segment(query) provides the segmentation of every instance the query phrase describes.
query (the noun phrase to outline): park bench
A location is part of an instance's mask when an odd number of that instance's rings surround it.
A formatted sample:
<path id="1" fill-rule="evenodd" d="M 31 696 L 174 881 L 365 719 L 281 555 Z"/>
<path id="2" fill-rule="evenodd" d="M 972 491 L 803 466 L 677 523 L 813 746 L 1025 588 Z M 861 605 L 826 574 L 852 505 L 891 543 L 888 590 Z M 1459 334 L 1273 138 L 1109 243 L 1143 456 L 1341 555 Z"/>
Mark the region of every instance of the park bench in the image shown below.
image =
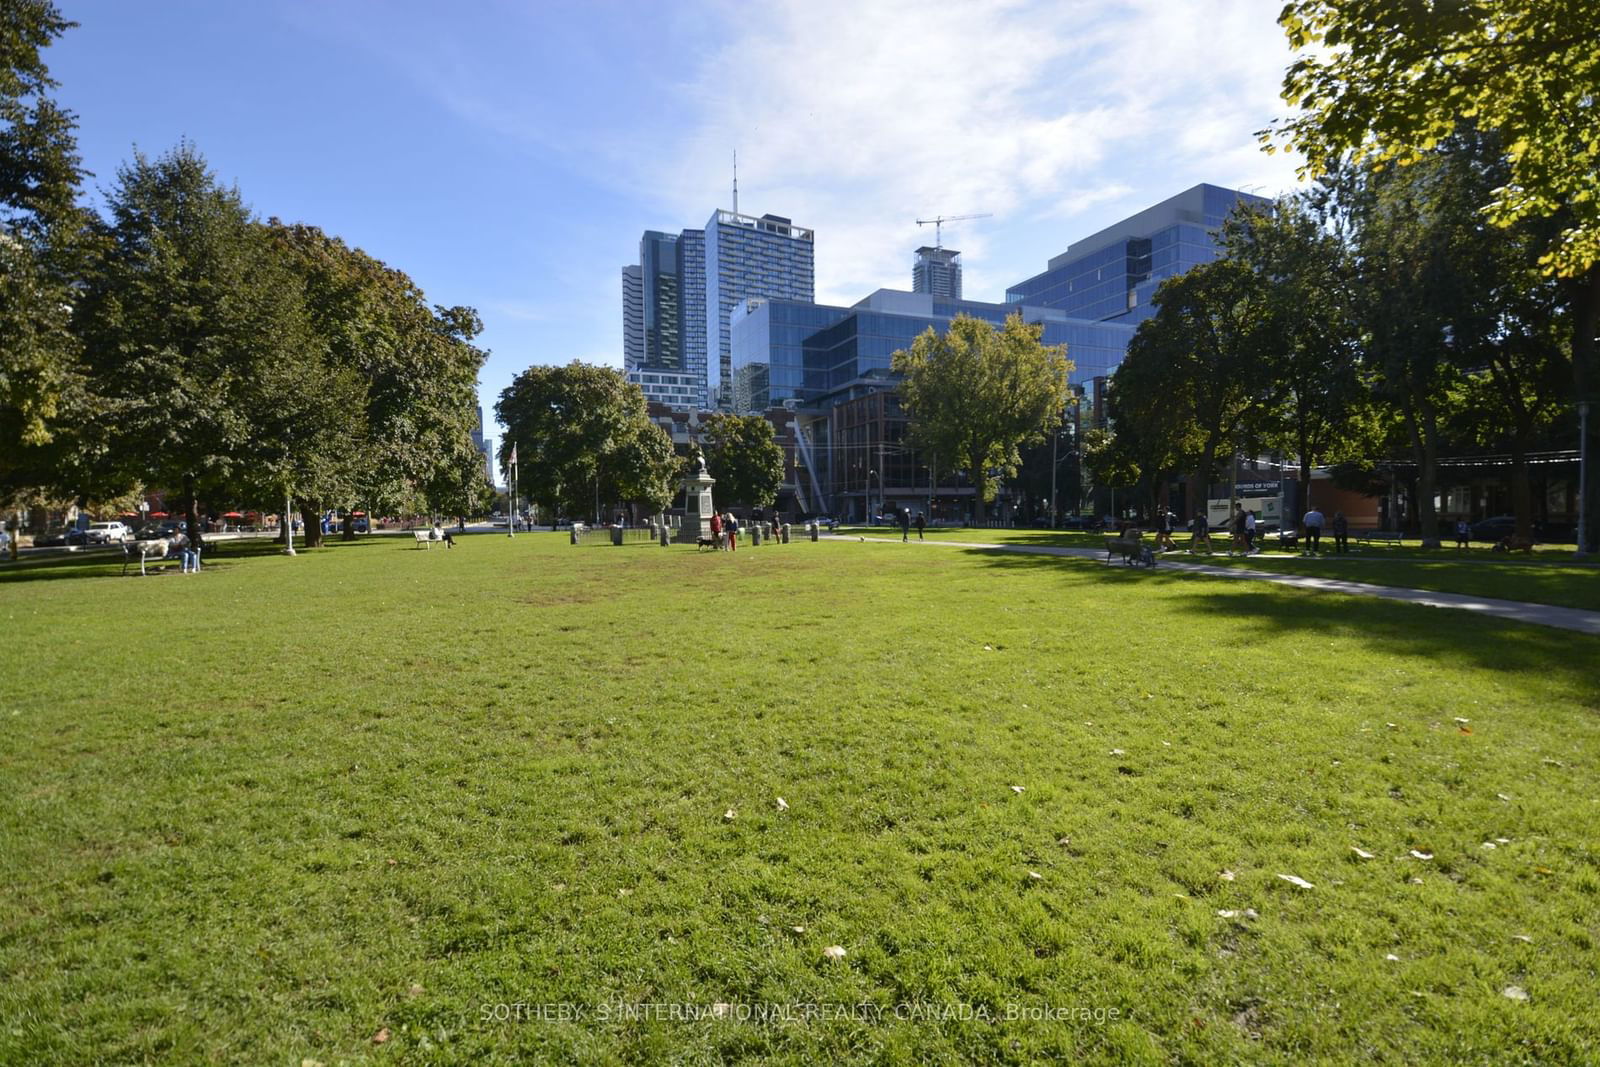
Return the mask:
<path id="1" fill-rule="evenodd" d="M 1120 536 L 1105 538 L 1108 564 L 1115 557 L 1120 556 L 1126 565 L 1141 565 L 1154 568 L 1155 556 L 1150 546 L 1142 544 L 1142 530 L 1130 529 Z"/>
<path id="2" fill-rule="evenodd" d="M 124 559 L 122 575 L 126 577 L 129 566 L 137 561 L 141 577 L 147 574 L 147 566 L 153 566 L 158 564 L 176 562 L 181 564 L 185 547 L 174 540 L 164 538 L 150 541 L 127 541 L 122 544 Z"/>
<path id="3" fill-rule="evenodd" d="M 1357 544 L 1384 543 L 1399 544 L 1404 536 L 1398 531 L 1370 530 L 1353 531 L 1353 537 Z"/>
<path id="4" fill-rule="evenodd" d="M 426 548 L 431 546 L 433 540 L 430 530 L 423 529 L 413 531 L 415 540 L 418 546 Z"/>

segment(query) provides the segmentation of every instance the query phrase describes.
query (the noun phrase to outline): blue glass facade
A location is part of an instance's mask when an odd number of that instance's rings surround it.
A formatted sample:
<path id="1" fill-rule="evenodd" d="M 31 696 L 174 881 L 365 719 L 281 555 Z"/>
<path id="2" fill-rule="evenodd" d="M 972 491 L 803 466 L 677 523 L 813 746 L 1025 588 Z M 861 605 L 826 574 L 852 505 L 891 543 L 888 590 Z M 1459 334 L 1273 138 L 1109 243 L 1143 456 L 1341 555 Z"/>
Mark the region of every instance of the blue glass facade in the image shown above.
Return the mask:
<path id="1" fill-rule="evenodd" d="M 736 410 L 757 412 L 793 399 L 806 406 L 827 407 L 870 389 L 882 388 L 891 377 L 892 354 L 910 346 L 917 336 L 930 327 L 942 333 L 958 313 L 1002 325 L 1008 315 L 1021 313 L 1026 320 L 1044 323 L 1043 344 L 1068 346 L 1068 357 L 1076 364 L 1070 380 L 1076 384 L 1109 372 L 1120 361 L 1134 329 L 1130 325 L 1073 320 L 1051 309 L 969 301 L 944 300 L 924 295 L 882 289 L 850 309 L 786 300 L 749 301 L 732 316 L 731 342 Z"/>
<path id="2" fill-rule="evenodd" d="M 792 225 L 788 219 L 771 215 L 756 217 L 719 210 L 709 219 L 704 232 L 705 311 L 708 358 L 709 394 L 714 401 L 731 405 L 734 386 L 731 321 L 735 308 L 751 298 L 770 298 L 808 302 L 814 299 L 814 233 Z"/>
<path id="3" fill-rule="evenodd" d="M 1007 289 L 1007 303 L 1055 308 L 1075 318 L 1136 324 L 1151 315 L 1151 296 L 1162 281 L 1217 257 L 1221 252 L 1213 236 L 1238 202 L 1269 204 L 1264 198 L 1204 183 L 1084 239 L 1050 261 L 1046 271 Z"/>

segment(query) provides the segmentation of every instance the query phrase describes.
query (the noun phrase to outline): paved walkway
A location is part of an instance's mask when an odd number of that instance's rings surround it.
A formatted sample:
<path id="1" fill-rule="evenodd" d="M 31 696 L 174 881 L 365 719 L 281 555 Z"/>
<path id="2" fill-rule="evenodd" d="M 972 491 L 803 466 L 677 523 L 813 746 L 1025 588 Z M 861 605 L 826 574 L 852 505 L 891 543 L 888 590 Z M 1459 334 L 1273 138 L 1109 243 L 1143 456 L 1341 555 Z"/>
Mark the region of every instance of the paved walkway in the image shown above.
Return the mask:
<path id="1" fill-rule="evenodd" d="M 1212 577 L 1262 581 L 1325 592 L 1374 597 L 1433 607 L 1452 608 L 1515 621 L 1536 624 L 1600 636 L 1600 612 L 1547 605 L 1278 572 L 1186 562 L 1160 556 L 1157 569 L 1199 574 Z M 1077 558 L 1105 564 L 1106 552 L 1102 549 L 936 540 L 913 541 L 920 546 L 942 546 L 1031 555 Z M 894 542 L 899 538 L 834 536 L 834 539 Z"/>

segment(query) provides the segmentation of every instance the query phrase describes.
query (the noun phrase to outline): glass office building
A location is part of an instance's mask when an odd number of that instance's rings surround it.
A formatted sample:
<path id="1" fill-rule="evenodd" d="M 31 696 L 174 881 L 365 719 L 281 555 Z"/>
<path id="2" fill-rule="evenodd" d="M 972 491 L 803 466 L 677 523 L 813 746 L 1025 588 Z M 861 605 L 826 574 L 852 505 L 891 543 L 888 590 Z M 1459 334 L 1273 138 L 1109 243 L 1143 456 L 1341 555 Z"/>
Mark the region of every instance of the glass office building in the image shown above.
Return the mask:
<path id="1" fill-rule="evenodd" d="M 623 268 L 624 321 L 624 368 L 627 379 L 642 387 L 648 400 L 699 409 L 706 406 L 704 233 L 699 230 L 685 230 L 678 234 L 647 230 L 640 240 L 639 265 Z"/>
<path id="2" fill-rule="evenodd" d="M 1069 246 L 1067 250 L 1049 261 L 1046 271 L 1008 288 L 1007 303 L 1055 308 L 1074 318 L 1135 324 L 1152 315 L 1151 297 L 1161 281 L 1216 258 L 1221 252 L 1214 235 L 1237 204 L 1271 205 L 1270 199 L 1203 183 Z"/>
<path id="3" fill-rule="evenodd" d="M 747 414 L 793 401 L 804 407 L 825 407 L 890 384 L 893 352 L 909 348 L 917 336 L 930 327 L 942 333 L 956 315 L 963 314 L 1001 326 L 1008 315 L 1021 313 L 1025 321 L 1043 323 L 1043 344 L 1068 346 L 1068 358 L 1076 363 L 1070 379 L 1075 385 L 1107 373 L 1119 363 L 1134 330 L 1131 325 L 1075 320 L 1054 309 L 938 298 L 930 294 L 881 289 L 849 308 L 778 299 L 748 300 L 733 312 L 730 329 L 736 410 Z"/>
<path id="4" fill-rule="evenodd" d="M 794 226 L 789 219 L 769 214 L 758 218 L 720 209 L 709 219 L 704 231 L 705 329 L 709 396 L 720 406 L 732 406 L 734 381 L 731 318 L 736 307 L 753 297 L 808 302 L 814 299 L 814 231 Z"/>

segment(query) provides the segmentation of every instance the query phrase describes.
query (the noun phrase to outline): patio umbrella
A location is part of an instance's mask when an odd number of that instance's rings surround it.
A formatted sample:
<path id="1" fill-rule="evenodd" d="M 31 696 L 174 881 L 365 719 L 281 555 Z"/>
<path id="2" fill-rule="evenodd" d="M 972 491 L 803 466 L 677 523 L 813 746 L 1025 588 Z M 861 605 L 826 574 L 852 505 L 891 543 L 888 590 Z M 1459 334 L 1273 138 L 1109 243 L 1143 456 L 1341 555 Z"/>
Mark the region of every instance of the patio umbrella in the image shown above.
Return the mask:
<path id="1" fill-rule="evenodd" d="M 153 519 L 164 518 L 168 517 L 168 513 L 164 511 L 154 511 L 149 514 L 149 517 Z"/>
<path id="2" fill-rule="evenodd" d="M 231 519 L 240 518 L 245 518 L 242 513 L 235 511 L 225 512 L 223 517 Z"/>

